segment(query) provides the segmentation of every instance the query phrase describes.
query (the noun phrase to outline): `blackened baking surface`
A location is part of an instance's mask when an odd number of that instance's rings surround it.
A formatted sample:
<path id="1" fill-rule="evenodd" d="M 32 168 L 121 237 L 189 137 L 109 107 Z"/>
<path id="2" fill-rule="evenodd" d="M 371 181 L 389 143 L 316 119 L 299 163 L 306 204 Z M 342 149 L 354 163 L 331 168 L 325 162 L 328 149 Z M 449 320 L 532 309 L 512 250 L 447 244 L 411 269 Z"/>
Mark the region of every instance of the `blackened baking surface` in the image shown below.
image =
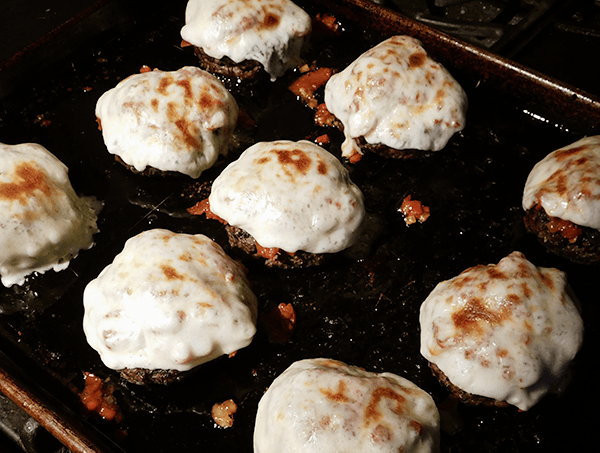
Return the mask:
<path id="1" fill-rule="evenodd" d="M 230 249 L 220 223 L 186 215 L 185 209 L 197 201 L 194 182 L 185 176 L 159 179 L 133 175 L 107 154 L 93 112 L 99 95 L 144 65 L 169 71 L 197 63 L 191 49 L 179 49 L 184 7 L 179 1 L 158 18 L 105 45 L 101 51 L 77 57 L 72 71 L 46 81 L 43 77 L 7 102 L 0 121 L 0 141 L 5 143 L 38 142 L 67 163 L 75 190 L 103 201 L 95 247 L 77 257 L 66 271 L 33 277 L 22 287 L 0 288 L 0 315 L 1 346 L 45 389 L 125 450 L 162 452 L 206 450 L 251 452 L 255 411 L 260 397 L 274 378 L 297 359 L 328 356 L 376 372 L 390 371 L 409 379 L 428 391 L 443 408 L 448 394 L 433 377 L 419 351 L 418 311 L 420 304 L 437 283 L 473 265 L 495 263 L 514 250 L 522 251 L 535 265 L 557 267 L 565 272 L 582 308 L 586 329 L 584 346 L 574 363 L 571 380 L 561 396 L 548 396 L 528 412 L 458 405 L 442 429 L 443 451 L 464 452 L 554 451 L 558 447 L 576 449 L 594 439 L 599 401 L 595 373 L 598 342 L 597 301 L 600 287 L 598 268 L 576 265 L 547 253 L 523 228 L 521 194 L 528 171 L 548 152 L 582 138 L 524 114 L 505 96 L 499 96 L 464 75 L 453 73 L 468 92 L 470 104 L 467 125 L 443 151 L 404 161 L 387 160 L 368 154 L 357 164 L 347 166 L 365 195 L 369 218 L 364 236 L 357 246 L 335 257 L 322 268 L 297 271 L 270 270 Z M 255 341 L 232 358 L 222 358 L 201 366 L 176 386 L 142 387 L 126 383 L 116 373 L 103 366 L 97 354 L 88 346 L 81 327 L 83 288 L 120 252 L 127 238 L 155 226 L 210 236 L 246 264 L 260 304 L 261 320 Z M 276 82 L 231 89 L 240 104 L 256 122 L 256 128 L 239 132 L 239 147 L 198 179 L 202 182 L 212 179 L 249 144 L 261 140 L 315 138 L 327 132 L 332 139 L 327 149 L 339 157 L 342 135 L 334 129 L 315 127 L 312 112 L 286 88 L 299 74 L 294 72 Z M 306 61 L 340 69 L 383 37 L 362 30 L 343 17 L 337 17 L 345 28 L 341 36 L 316 39 Z M 85 371 L 111 381 L 124 418 L 120 424 L 86 414 L 78 403 Z M 297 312 L 297 324 L 291 343 L 271 343 L 262 316 L 279 303 L 291 303 Z M 424 223 L 407 227 L 397 207 L 408 194 L 431 208 L 431 217 Z M 240 406 L 231 429 L 217 428 L 209 414 L 213 404 L 231 398 Z M 310 5 L 309 13 L 329 12 Z"/>

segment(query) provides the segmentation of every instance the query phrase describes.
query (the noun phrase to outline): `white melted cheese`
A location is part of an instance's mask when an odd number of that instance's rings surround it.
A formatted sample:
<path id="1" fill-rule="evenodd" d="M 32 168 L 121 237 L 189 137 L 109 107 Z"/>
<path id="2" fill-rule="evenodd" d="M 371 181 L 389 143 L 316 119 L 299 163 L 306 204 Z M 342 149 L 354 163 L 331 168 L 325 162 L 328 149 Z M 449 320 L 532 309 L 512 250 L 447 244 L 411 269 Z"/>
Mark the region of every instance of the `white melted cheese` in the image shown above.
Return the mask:
<path id="1" fill-rule="evenodd" d="M 286 70 L 296 67 L 301 63 L 300 53 L 308 41 L 311 31 L 311 18 L 306 12 L 289 0 L 189 0 L 185 13 L 186 23 L 181 32 L 182 39 L 201 49 L 208 55 L 217 59 L 227 57 L 237 63 L 247 60 L 259 61 L 273 80 L 283 75 Z"/>
<path id="2" fill-rule="evenodd" d="M 496 265 L 478 266 L 468 269 L 456 277 L 438 284 L 422 305 L 420 311 L 421 339 L 421 354 L 428 360 L 438 366 L 454 385 L 469 393 L 508 402 L 522 410 L 528 410 L 546 394 L 557 389 L 568 366 L 581 347 L 583 335 L 583 321 L 572 300 L 565 291 L 566 279 L 564 272 L 551 268 L 537 268 L 519 252 L 513 252 Z"/>
<path id="3" fill-rule="evenodd" d="M 88 342 L 99 354 L 104 364 L 111 369 L 137 368 L 185 371 L 225 354 L 230 354 L 250 344 L 256 331 L 257 301 L 249 287 L 242 266 L 227 256 L 219 245 L 203 235 L 178 234 L 164 229 L 155 229 L 141 233 L 127 241 L 123 250 L 85 289 L 83 298 L 84 308 L 83 328 Z"/>
<path id="4" fill-rule="evenodd" d="M 101 96 L 96 105 L 96 115 L 100 121 L 104 141 L 109 153 L 117 155 L 127 164 L 142 172 L 148 166 L 164 171 L 180 172 L 197 179 L 203 171 L 211 167 L 221 154 L 226 154 L 238 117 L 238 104 L 219 80 L 207 72 L 195 67 L 184 67 L 176 71 L 153 71 L 132 75 Z"/>
<path id="5" fill-rule="evenodd" d="M 439 451 L 439 411 L 430 395 L 408 380 L 391 373 L 374 373 L 330 359 L 306 359 L 294 363 L 273 381 L 259 403 L 254 432 L 254 453 L 300 452 L 307 453 L 401 452 L 408 453 L 430 453 Z"/>
<path id="6" fill-rule="evenodd" d="M 242 228 L 252 235 L 261 246 L 279 248 L 292 253 L 300 250 L 311 253 L 336 253 L 352 245 L 357 238 L 365 213 L 362 191 L 350 179 L 347 171 L 336 157 L 312 142 L 304 140 L 297 142 L 283 140 L 271 142 L 260 142 L 247 149 L 238 160 L 230 164 L 214 181 L 209 199 L 211 211 L 232 225 Z"/>
<path id="7" fill-rule="evenodd" d="M 92 235 L 97 232 L 96 220 L 97 216 L 91 204 L 91 199 L 79 197 L 74 191 L 69 180 L 67 167 L 58 159 L 41 145 L 30 143 L 10 145 L 0 143 L 0 275 L 3 286 L 22 285 L 25 281 L 25 277 L 35 272 L 43 273 L 51 269 L 58 272 L 67 268 L 71 259 L 75 258 L 81 250 L 89 249 L 94 244 Z"/>
<path id="8" fill-rule="evenodd" d="M 570 145 L 552 152 L 534 166 L 527 179 L 524 189 L 522 204 L 524 209 L 528 210 L 538 204 L 542 207 L 549 216 L 567 220 L 576 224 L 600 230 L 600 136 L 591 136 L 582 139 Z"/>
<path id="9" fill-rule="evenodd" d="M 382 144 L 397 150 L 412 149 L 437 151 L 444 148 L 451 136 L 464 128 L 466 120 L 467 98 L 463 89 L 443 66 L 431 59 L 418 40 L 407 36 L 393 36 L 367 51 L 341 72 L 332 76 L 325 86 L 325 102 L 327 109 L 342 122 L 346 139 L 342 146 L 343 156 L 349 157 L 356 153 L 362 153 L 355 139 L 363 137 L 368 144 Z"/>

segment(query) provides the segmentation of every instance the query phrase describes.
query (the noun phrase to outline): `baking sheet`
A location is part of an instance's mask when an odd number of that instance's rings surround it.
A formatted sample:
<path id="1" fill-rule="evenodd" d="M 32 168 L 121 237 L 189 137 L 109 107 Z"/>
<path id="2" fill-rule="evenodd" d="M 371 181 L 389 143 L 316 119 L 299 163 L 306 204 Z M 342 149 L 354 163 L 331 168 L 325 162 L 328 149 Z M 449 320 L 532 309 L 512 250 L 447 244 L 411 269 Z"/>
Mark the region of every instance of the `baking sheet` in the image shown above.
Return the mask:
<path id="1" fill-rule="evenodd" d="M 447 393 L 438 383 L 419 354 L 418 311 L 421 302 L 439 281 L 450 278 L 471 265 L 494 263 L 515 249 L 523 252 L 535 265 L 562 268 L 581 304 L 586 328 L 584 347 L 573 364 L 571 381 L 560 397 L 550 396 L 528 411 L 459 406 L 449 414 L 452 422 L 443 424 L 442 451 L 545 451 L 560 446 L 576 449 L 593 439 L 598 401 L 592 369 L 598 343 L 597 300 L 599 268 L 576 265 L 549 254 L 522 227 L 521 189 L 531 167 L 547 153 L 596 130 L 595 99 L 561 84 L 559 92 L 574 98 L 572 106 L 539 97 L 539 91 L 551 93 L 555 83 L 519 67 L 520 81 L 495 82 L 515 72 L 511 64 L 477 52 L 458 61 L 452 41 L 407 22 L 410 31 L 431 46 L 431 52 L 443 61 L 467 91 L 470 103 L 467 126 L 443 151 L 407 161 L 388 160 L 368 154 L 356 165 L 348 165 L 352 178 L 365 192 L 369 226 L 358 247 L 338 255 L 324 268 L 295 271 L 266 269 L 229 248 L 221 224 L 184 213 L 195 202 L 193 181 L 186 177 L 155 179 L 130 174 L 106 152 L 93 115 L 97 97 L 143 65 L 170 71 L 197 63 L 190 49 L 179 48 L 185 1 L 171 2 L 158 15 L 98 49 L 72 56 L 71 70 L 37 82 L 5 101 L 0 118 L 0 141 L 5 143 L 38 142 L 67 163 L 74 189 L 103 202 L 95 248 L 81 253 L 66 271 L 35 276 L 24 287 L 0 288 L 0 346 L 5 356 L 0 363 L 11 372 L 4 375 L 2 390 L 7 391 L 7 378 L 15 384 L 17 399 L 52 408 L 45 416 L 65 426 L 57 432 L 66 439 L 83 439 L 72 444 L 72 451 L 192 451 L 201 447 L 218 451 L 252 452 L 252 432 L 257 402 L 272 380 L 296 359 L 329 356 L 376 372 L 389 371 L 408 378 L 432 394 L 439 406 L 446 407 Z M 83 288 L 119 253 L 128 237 L 155 226 L 210 236 L 232 255 L 244 259 L 259 300 L 261 320 L 255 341 L 232 359 L 222 358 L 202 366 L 178 385 L 141 387 L 121 381 L 117 373 L 105 368 L 85 340 L 81 326 Z M 240 147 L 200 178 L 201 182 L 213 177 L 250 142 L 277 139 L 312 139 L 326 132 L 332 138 L 328 149 L 339 157 L 342 135 L 334 129 L 314 126 L 313 113 L 286 88 L 299 74 L 290 74 L 275 83 L 231 90 L 256 123 L 255 129 L 239 133 Z M 332 12 L 345 28 L 340 37 L 315 40 L 308 59 L 322 66 L 341 68 L 404 22 L 371 5 L 357 18 L 353 2 L 297 2 L 311 13 Z M 124 417 L 120 424 L 83 412 L 77 393 L 83 389 L 83 372 L 91 372 L 111 382 Z M 291 343 L 271 343 L 262 316 L 281 302 L 294 304 L 298 321 Z M 431 208 L 429 221 L 407 227 L 397 207 L 408 193 Z M 232 429 L 216 428 L 209 412 L 213 404 L 233 397 L 239 407 Z M 593 113 L 568 123 L 580 110 L 578 101 Z M 537 82 L 537 95 L 526 88 Z"/>

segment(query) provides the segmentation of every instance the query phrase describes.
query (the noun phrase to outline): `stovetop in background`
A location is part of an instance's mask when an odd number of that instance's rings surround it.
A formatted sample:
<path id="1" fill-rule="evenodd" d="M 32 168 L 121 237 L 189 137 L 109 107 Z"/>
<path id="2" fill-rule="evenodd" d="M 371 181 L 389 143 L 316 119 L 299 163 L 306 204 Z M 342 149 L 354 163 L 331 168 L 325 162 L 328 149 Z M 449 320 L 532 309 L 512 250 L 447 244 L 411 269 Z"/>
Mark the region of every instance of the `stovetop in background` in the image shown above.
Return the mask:
<path id="1" fill-rule="evenodd" d="M 600 0 L 374 0 L 375 2 L 397 10 L 405 15 L 451 35 L 491 51 L 600 97 L 600 79 L 592 67 L 600 55 Z M 69 451 L 56 443 L 31 417 L 27 416 L 9 400 L 0 395 L 0 450 L 8 452 L 25 451 L 31 453 Z M 3 17 L 0 21 L 12 22 L 10 15 L 19 11 L 10 7 L 21 2 L 10 2 L 0 7 Z M 52 19 L 52 8 L 43 7 L 48 20 Z M 31 42 L 22 42 L 21 47 L 25 48 Z M 56 23 L 51 31 L 63 24 Z M 92 1 L 85 4 L 105 3 Z M 57 15 L 56 20 L 65 21 Z"/>

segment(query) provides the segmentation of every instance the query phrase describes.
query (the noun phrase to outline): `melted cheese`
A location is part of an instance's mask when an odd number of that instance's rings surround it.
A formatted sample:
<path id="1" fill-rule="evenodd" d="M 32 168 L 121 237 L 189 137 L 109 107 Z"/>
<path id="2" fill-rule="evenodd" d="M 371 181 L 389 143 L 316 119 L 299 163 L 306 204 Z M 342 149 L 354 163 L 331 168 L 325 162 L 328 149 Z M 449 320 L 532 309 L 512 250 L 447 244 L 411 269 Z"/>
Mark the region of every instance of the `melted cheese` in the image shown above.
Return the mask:
<path id="1" fill-rule="evenodd" d="M 71 259 L 77 256 L 80 250 L 89 249 L 93 244 L 92 235 L 97 232 L 96 222 L 97 216 L 91 205 L 91 199 L 77 197 L 69 180 L 67 167 L 41 145 L 28 143 L 15 145 L 0 144 L 0 272 L 2 283 L 6 286 L 23 285 L 26 276 L 35 272 L 42 273 L 53 268 L 57 272 L 67 268 Z"/>
<path id="2" fill-rule="evenodd" d="M 186 24 L 181 31 L 182 38 L 194 46 L 202 48 L 207 55 L 217 59 L 227 57 L 237 63 L 247 60 L 259 61 L 273 80 L 283 75 L 285 71 L 301 64 L 300 54 L 307 42 L 311 31 L 311 20 L 308 14 L 289 0 L 215 0 L 211 1 L 189 0 L 186 10 Z"/>
<path id="3" fill-rule="evenodd" d="M 534 166 L 528 177 L 524 188 L 523 199 L 523 208 L 527 211 L 539 203 L 548 215 L 570 221 L 576 224 L 600 230 L 600 136 L 593 136 L 584 138 L 570 145 L 552 152 Z"/>
<path id="4" fill-rule="evenodd" d="M 343 155 L 348 157 L 361 152 L 355 140 L 361 136 L 370 144 L 382 144 L 394 149 L 413 149 L 439 151 L 443 148 L 454 133 L 465 128 L 467 100 L 465 92 L 444 67 L 432 60 L 416 39 L 406 36 L 394 36 L 367 51 L 341 72 L 332 76 L 325 87 L 325 102 L 328 110 L 340 120 L 343 125 L 346 139 L 342 146 Z"/>
<path id="5" fill-rule="evenodd" d="M 260 453 L 298 452 L 311 453 L 363 452 L 367 453 L 384 452 L 427 453 L 439 451 L 439 412 L 431 396 L 411 382 L 391 373 L 374 373 L 333 360 L 325 359 L 306 359 L 294 363 L 271 384 L 259 403 L 254 434 L 254 452 Z"/>
<path id="6" fill-rule="evenodd" d="M 232 134 L 237 122 L 238 106 L 233 97 L 216 77 L 196 67 L 184 67 L 174 72 L 152 71 L 133 75 L 120 82 L 116 87 L 103 94 L 97 102 L 96 115 L 100 119 L 103 138 L 109 153 L 118 155 L 127 164 L 141 172 L 149 166 L 164 171 L 176 171 L 196 178 L 215 163 L 220 154 L 226 154 Z"/>
<path id="7" fill-rule="evenodd" d="M 222 355 L 232 353 L 250 344 L 256 331 L 257 301 L 249 287 L 242 267 L 226 255 L 219 245 L 203 235 L 178 234 L 164 229 L 154 229 L 142 233 L 128 240 L 123 250 L 85 289 L 83 299 L 85 311 L 83 321 L 84 332 L 91 347 L 97 351 L 105 365 L 112 369 L 137 368 L 185 371 Z"/>
<path id="8" fill-rule="evenodd" d="M 334 253 L 349 247 L 356 239 L 365 214 L 362 191 L 350 181 L 347 171 L 336 157 L 313 143 L 306 141 L 277 141 L 257 143 L 246 150 L 237 161 L 230 164 L 214 182 L 209 200 L 211 211 L 232 225 L 242 228 L 252 235 L 257 242 L 264 247 L 276 247 L 292 253 L 300 250 L 311 253 Z"/>
<path id="9" fill-rule="evenodd" d="M 478 266 L 465 271 L 455 278 L 439 283 L 420 308 L 421 354 L 441 369 L 454 385 L 470 393 L 508 402 L 522 410 L 527 410 L 558 385 L 568 366 L 581 346 L 583 335 L 583 322 L 573 302 L 565 291 L 566 279 L 564 272 L 551 268 L 537 268 L 519 252 L 513 252 L 496 265 Z"/>

